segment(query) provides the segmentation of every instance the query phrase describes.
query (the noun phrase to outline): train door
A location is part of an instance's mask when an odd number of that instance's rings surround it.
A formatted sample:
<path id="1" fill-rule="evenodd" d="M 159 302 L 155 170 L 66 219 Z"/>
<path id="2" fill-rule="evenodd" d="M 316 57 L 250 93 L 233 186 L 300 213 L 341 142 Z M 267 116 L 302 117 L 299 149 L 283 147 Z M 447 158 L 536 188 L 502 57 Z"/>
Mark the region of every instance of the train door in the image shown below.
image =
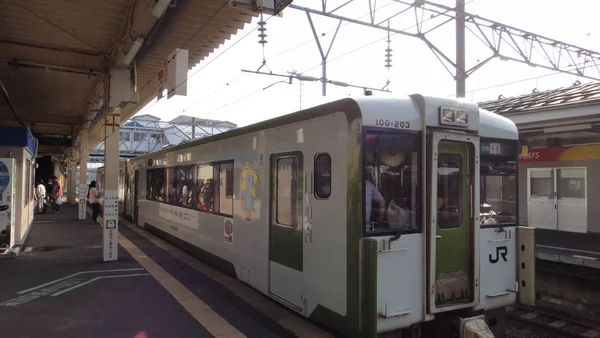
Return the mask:
<path id="1" fill-rule="evenodd" d="M 435 312 L 444 311 L 448 309 L 469 306 L 478 300 L 478 269 L 476 264 L 478 243 L 477 239 L 479 227 L 474 223 L 479 213 L 479 203 L 475 203 L 479 194 L 478 181 L 473 178 L 479 176 L 478 156 L 479 143 L 477 137 L 444 133 L 433 133 L 430 192 L 432 210 L 430 216 L 431 237 L 430 242 L 430 279 L 429 284 L 431 292 L 430 307 Z"/>
<path id="2" fill-rule="evenodd" d="M 135 170 L 134 174 L 133 195 L 133 216 L 132 214 L 133 219 L 133 223 L 137 225 L 138 218 L 138 214 L 139 186 L 139 170 Z"/>
<path id="3" fill-rule="evenodd" d="M 303 152 L 290 152 L 288 153 L 272 154 L 270 162 L 270 199 L 269 244 L 269 291 L 272 296 L 279 299 L 298 311 L 302 310 L 303 256 L 303 196 L 305 191 L 303 163 Z"/>

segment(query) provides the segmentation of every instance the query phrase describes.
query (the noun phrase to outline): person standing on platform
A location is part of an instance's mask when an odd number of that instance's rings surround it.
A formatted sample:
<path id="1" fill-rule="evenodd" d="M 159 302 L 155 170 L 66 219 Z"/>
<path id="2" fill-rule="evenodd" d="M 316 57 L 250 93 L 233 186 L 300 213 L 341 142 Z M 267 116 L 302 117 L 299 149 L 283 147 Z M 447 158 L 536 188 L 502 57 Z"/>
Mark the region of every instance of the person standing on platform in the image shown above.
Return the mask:
<path id="1" fill-rule="evenodd" d="M 58 179 L 56 176 L 52 176 L 52 188 L 51 197 L 52 209 L 53 213 L 59 213 L 60 205 L 61 203 L 62 205 L 62 188 Z"/>
<path id="2" fill-rule="evenodd" d="M 45 206 L 46 188 L 43 180 L 39 180 L 39 182 L 36 188 L 37 201 L 38 213 L 45 213 Z"/>
<path id="3" fill-rule="evenodd" d="M 93 223 L 98 224 L 97 219 L 100 213 L 100 208 L 99 197 L 98 192 L 96 186 L 96 181 L 94 180 L 90 183 L 88 193 L 88 200 L 93 210 L 92 219 Z"/>

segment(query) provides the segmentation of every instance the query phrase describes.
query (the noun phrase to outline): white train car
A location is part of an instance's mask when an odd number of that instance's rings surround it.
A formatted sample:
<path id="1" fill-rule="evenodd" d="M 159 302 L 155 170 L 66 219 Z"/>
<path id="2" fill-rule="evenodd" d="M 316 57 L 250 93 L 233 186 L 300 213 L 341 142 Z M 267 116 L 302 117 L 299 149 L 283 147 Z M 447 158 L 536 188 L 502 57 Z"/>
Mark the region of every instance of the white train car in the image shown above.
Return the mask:
<path id="1" fill-rule="evenodd" d="M 414 95 L 398 99 L 380 98 L 343 99 L 246 127 L 169 148 L 129 160 L 130 214 L 133 221 L 214 264 L 289 308 L 346 336 L 369 337 L 388 332 L 401 332 L 404 337 L 421 336 L 452 337 L 454 319 L 483 315 L 497 338 L 504 335 L 504 309 L 515 302 L 517 289 L 515 238 L 517 229 L 516 173 L 518 131 L 510 120 L 480 109 L 474 104 L 462 101 Z"/>

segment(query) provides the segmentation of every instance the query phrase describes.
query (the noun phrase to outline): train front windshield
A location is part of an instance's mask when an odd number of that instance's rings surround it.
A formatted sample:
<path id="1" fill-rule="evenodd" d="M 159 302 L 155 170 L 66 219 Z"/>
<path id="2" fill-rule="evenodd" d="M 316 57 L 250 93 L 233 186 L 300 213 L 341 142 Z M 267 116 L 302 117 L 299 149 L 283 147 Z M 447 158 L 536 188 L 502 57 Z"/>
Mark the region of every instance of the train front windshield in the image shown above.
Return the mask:
<path id="1" fill-rule="evenodd" d="M 404 132 L 367 131 L 364 141 L 364 158 L 365 210 L 364 230 L 367 236 L 382 235 L 392 235 L 401 231 L 405 233 L 418 229 L 420 222 L 420 184 L 420 137 L 418 133 Z"/>
<path id="2" fill-rule="evenodd" d="M 517 161 L 517 141 L 503 140 L 495 140 L 482 138 L 480 141 L 481 145 L 481 169 L 480 196 L 481 200 L 480 211 L 481 225 L 498 226 L 502 226 L 517 225 L 517 179 L 516 175 Z"/>

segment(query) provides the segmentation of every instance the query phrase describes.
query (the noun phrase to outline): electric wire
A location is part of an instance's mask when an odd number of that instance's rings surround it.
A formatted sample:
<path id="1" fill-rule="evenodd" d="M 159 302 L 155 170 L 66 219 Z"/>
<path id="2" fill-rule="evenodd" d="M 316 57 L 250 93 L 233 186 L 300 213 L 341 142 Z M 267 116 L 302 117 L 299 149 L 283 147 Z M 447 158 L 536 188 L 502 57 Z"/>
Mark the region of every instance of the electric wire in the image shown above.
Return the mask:
<path id="1" fill-rule="evenodd" d="M 213 62 L 223 55 L 232 48 L 251 34 L 257 29 L 258 29 L 259 25 L 256 25 L 252 30 L 247 33 L 240 39 L 235 42 L 223 51 L 194 72 L 181 82 L 172 89 L 174 90 L 183 84 L 196 75 L 211 64 Z M 156 100 L 151 103 L 140 110 L 140 112 L 144 110 L 149 109 L 160 100 Z M 265 22 L 269 21 L 272 17 L 271 15 Z M 184 108 L 188 109 L 189 107 Z M 242 76 L 240 75 L 238 78 Z"/>
<path id="2" fill-rule="evenodd" d="M 355 49 L 349 51 L 332 59 L 327 61 L 329 63 L 340 59 L 356 52 L 372 45 L 399 34 L 400 33 L 393 32 L 392 34 L 384 36 L 384 37 L 373 41 Z M 445 12 L 434 15 L 429 18 L 403 29 L 400 31 L 405 31 L 423 24 L 424 23 L 430 21 L 443 15 L 450 10 L 445 11 Z M 309 71 L 311 71 L 321 66 L 320 62 L 319 64 L 306 70 L 300 73 L 304 74 Z M 464 4 L 466 5 L 471 3 L 477 0 L 471 0 L 467 2 Z"/>
<path id="3" fill-rule="evenodd" d="M 266 89 L 264 88 L 227 103 L 222 106 L 205 113 L 195 116 L 197 117 L 209 115 L 226 107 L 263 92 Z M 334 61 L 381 41 L 388 38 L 387 34 L 384 38 L 376 40 L 360 47 L 337 57 L 327 62 Z M 402 30 L 407 30 L 434 19 L 444 14 L 444 12 L 435 16 L 433 16 L 421 22 L 408 27 Z M 314 40 L 313 38 L 295 46 L 276 55 L 275 57 L 284 54 Z M 301 75 L 322 65 L 321 64 L 318 65 L 300 73 Z M 247 34 L 235 43 L 239 42 L 259 27 L 257 25 L 252 31 Z M 379 11 L 393 3 L 391 3 L 378 9 Z M 469 0 L 466 4 L 472 3 L 477 0 Z M 368 13 L 358 18 L 359 19 L 371 14 Z M 182 111 L 186 111 L 192 106 L 188 106 Z M 348 25 L 353 22 L 348 22 L 340 27 Z M 328 34 L 336 30 L 335 29 L 325 33 Z M 392 33 L 390 37 L 397 34 L 398 33 Z M 194 72 L 188 79 L 195 75 Z M 242 76 L 238 76 L 235 80 L 239 79 Z M 153 102 L 153 106 L 159 100 Z M 272 57 L 267 60 L 272 60 L 274 57 Z M 202 100 L 198 100 L 194 105 L 197 103 Z M 219 56 L 226 52 L 226 50 L 222 53 Z M 213 62 L 216 58 L 210 61 Z M 208 66 L 208 64 L 201 68 Z M 220 88 L 226 87 L 224 85 Z M 272 18 L 271 16 L 267 21 Z M 232 82 L 227 83 L 231 84 Z"/>
<path id="4" fill-rule="evenodd" d="M 230 81 L 229 81 L 218 89 L 210 94 L 199 99 L 192 104 L 183 109 L 182 112 L 186 111 L 205 99 L 215 94 L 224 88 L 230 85 L 247 73 L 242 73 L 241 75 Z M 274 56 L 267 58 L 265 62 L 275 59 L 280 56 L 298 48 L 310 42 L 314 41 L 314 37 L 301 43 L 276 54 Z M 215 58 L 210 61 L 200 69 L 197 71 L 201 70 L 232 47 L 232 45 L 222 53 Z M 387 7 L 395 3 L 392 2 L 380 7 L 372 12 L 374 13 Z M 241 41 L 248 35 L 258 28 L 257 26 L 234 44 L 234 45 Z M 363 18 L 371 14 L 370 12 L 358 17 L 353 20 L 358 20 Z M 342 25 L 341 24 L 339 28 L 343 27 L 352 23 L 353 22 L 347 22 Z M 335 31 L 336 29 L 331 30 L 321 34 L 326 35 L 330 33 Z M 263 63 L 261 62 L 250 68 L 255 68 L 261 65 Z M 265 23 L 269 21 L 272 17 L 271 15 L 265 22 Z M 140 112 L 146 110 L 148 107 L 144 107 Z M 196 72 L 189 77 L 190 79 Z M 263 52 L 263 60 L 264 58 L 264 50 Z"/>
<path id="5" fill-rule="evenodd" d="M 577 75 L 560 72 L 554 72 L 546 74 L 537 76 L 518 80 L 508 82 L 475 89 L 466 91 L 466 93 L 472 93 L 485 90 L 501 87 L 528 81 L 559 75 L 566 75 L 575 76 Z M 581 70 L 597 66 L 592 64 L 578 69 L 582 69 Z M 455 96 L 457 94 L 451 94 L 447 97 Z M 573 65 L 570 67 L 576 67 L 579 65 Z"/>

